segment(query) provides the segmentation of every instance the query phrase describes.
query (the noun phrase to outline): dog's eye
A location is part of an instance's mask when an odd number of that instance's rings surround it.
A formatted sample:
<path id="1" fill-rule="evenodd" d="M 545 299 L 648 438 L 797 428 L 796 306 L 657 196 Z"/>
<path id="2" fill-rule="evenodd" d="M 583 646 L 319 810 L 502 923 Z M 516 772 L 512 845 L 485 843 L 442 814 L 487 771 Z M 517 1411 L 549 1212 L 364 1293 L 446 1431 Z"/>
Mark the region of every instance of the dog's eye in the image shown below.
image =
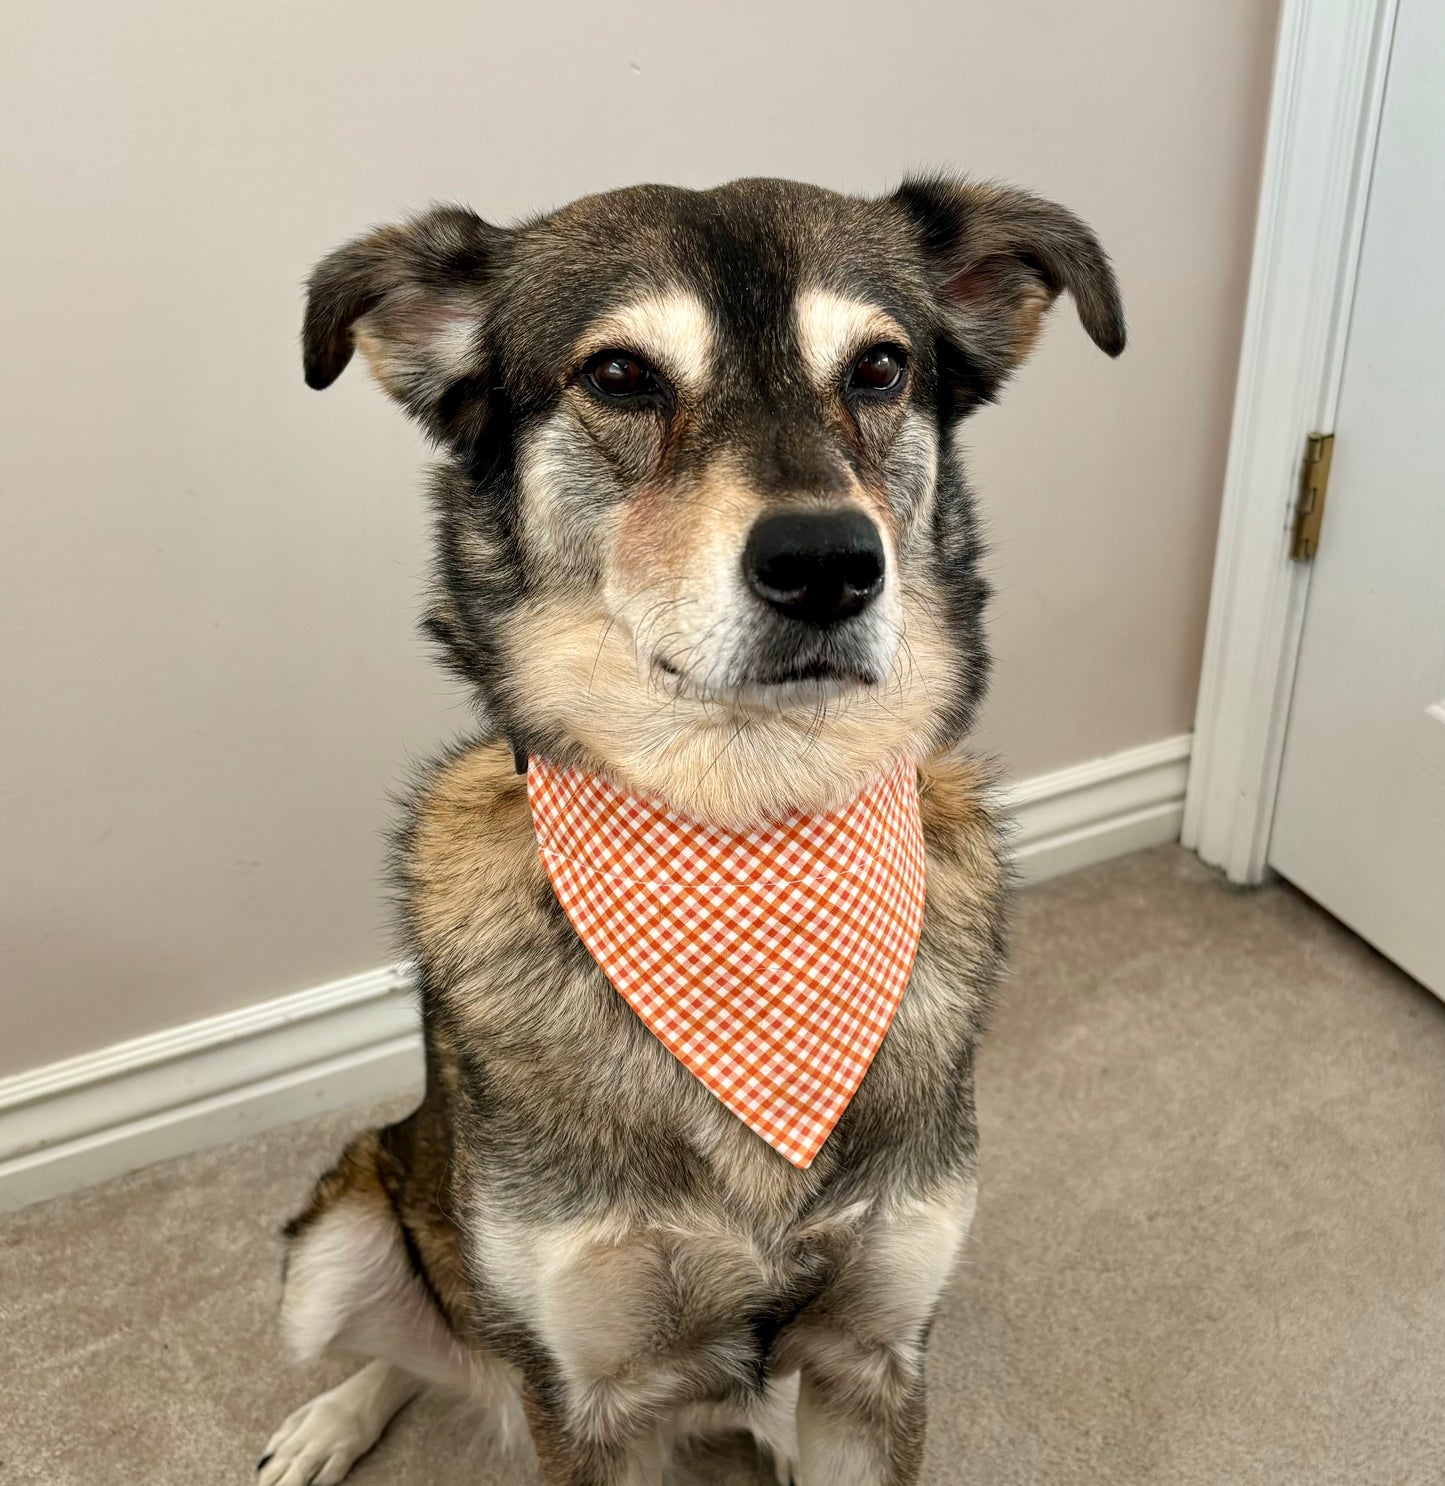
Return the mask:
<path id="1" fill-rule="evenodd" d="M 847 383 L 848 391 L 868 395 L 896 392 L 902 385 L 907 359 L 906 352 L 896 345 L 882 343 L 870 347 L 857 358 L 850 370 Z"/>
<path id="2" fill-rule="evenodd" d="M 584 379 L 590 388 L 605 398 L 625 402 L 659 401 L 664 395 L 665 389 L 660 376 L 641 358 L 632 353 L 619 350 L 606 350 L 592 357 L 584 368 Z"/>

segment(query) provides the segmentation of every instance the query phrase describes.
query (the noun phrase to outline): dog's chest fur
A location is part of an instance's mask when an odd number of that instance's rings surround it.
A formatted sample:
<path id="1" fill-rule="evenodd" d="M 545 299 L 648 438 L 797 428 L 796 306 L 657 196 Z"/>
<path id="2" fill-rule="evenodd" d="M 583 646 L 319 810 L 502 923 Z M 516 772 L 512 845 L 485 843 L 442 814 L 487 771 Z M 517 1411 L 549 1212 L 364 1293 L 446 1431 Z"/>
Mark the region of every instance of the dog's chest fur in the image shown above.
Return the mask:
<path id="1" fill-rule="evenodd" d="M 598 1330 L 620 1338 L 664 1315 L 696 1334 L 703 1309 L 765 1329 L 769 1313 L 780 1323 L 837 1278 L 855 1250 L 903 1215 L 925 1227 L 957 1206 L 972 1183 L 976 1141 L 972 1092 L 973 1050 L 983 1012 L 1001 962 L 1004 876 L 981 769 L 970 761 L 949 758 L 922 770 L 920 791 L 928 860 L 927 906 L 914 972 L 889 1035 L 839 1125 L 809 1170 L 794 1168 L 721 1106 L 647 1031 L 583 948 L 555 899 L 538 855 L 525 786 L 504 746 L 465 748 L 433 772 L 414 801 L 400 859 L 406 922 L 421 975 L 432 1098 L 445 1098 L 452 1137 L 449 1204 L 486 1309 L 548 1333 L 545 1310 L 569 1312 L 615 1295 Z M 634 1315 L 641 1288 L 651 1300 Z"/>

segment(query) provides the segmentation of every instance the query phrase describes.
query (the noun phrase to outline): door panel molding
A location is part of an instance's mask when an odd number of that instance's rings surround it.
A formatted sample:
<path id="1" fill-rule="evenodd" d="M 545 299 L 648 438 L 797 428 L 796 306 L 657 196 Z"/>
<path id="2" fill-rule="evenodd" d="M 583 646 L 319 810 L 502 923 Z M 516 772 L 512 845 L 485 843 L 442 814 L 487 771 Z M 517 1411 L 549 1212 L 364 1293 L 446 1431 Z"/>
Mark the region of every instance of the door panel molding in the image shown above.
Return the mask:
<path id="1" fill-rule="evenodd" d="M 1230 438 L 1182 840 L 1234 881 L 1250 883 L 1263 880 L 1310 567 L 1289 559 L 1291 520 L 1305 435 L 1333 430 L 1397 0 L 1284 0 L 1238 380 Z"/>

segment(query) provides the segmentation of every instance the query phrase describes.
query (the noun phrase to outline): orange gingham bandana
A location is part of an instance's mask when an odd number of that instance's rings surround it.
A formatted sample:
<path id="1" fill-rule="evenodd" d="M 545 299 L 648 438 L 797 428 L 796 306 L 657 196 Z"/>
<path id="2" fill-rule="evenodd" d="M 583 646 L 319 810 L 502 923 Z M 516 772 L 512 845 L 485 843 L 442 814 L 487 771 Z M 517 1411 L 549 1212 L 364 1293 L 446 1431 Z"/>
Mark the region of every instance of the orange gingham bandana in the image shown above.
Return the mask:
<path id="1" fill-rule="evenodd" d="M 901 763 L 837 812 L 819 816 L 795 814 L 778 824 L 740 833 L 681 818 L 662 804 L 626 794 L 596 776 L 530 759 L 527 786 L 540 854 L 560 902 L 583 942 L 629 1005 L 674 1056 L 751 1129 L 800 1168 L 809 1166 L 848 1104 L 884 1037 L 910 978 L 924 908 L 925 860 L 914 763 Z"/>

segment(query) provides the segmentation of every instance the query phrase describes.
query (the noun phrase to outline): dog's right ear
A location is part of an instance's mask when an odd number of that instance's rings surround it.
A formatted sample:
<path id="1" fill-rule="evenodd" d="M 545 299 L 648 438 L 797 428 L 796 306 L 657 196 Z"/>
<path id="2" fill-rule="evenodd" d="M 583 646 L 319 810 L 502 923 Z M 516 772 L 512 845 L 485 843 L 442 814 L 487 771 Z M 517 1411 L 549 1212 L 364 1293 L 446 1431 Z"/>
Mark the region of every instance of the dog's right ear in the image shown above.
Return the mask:
<path id="1" fill-rule="evenodd" d="M 485 329 L 491 288 L 506 231 L 491 226 L 465 207 L 439 206 L 401 225 L 382 227 L 332 252 L 311 274 L 303 332 L 304 376 L 311 388 L 325 388 L 337 379 L 359 347 L 381 385 L 437 438 L 446 440 L 467 433 L 478 399 L 459 397 L 456 392 L 486 373 Z"/>

